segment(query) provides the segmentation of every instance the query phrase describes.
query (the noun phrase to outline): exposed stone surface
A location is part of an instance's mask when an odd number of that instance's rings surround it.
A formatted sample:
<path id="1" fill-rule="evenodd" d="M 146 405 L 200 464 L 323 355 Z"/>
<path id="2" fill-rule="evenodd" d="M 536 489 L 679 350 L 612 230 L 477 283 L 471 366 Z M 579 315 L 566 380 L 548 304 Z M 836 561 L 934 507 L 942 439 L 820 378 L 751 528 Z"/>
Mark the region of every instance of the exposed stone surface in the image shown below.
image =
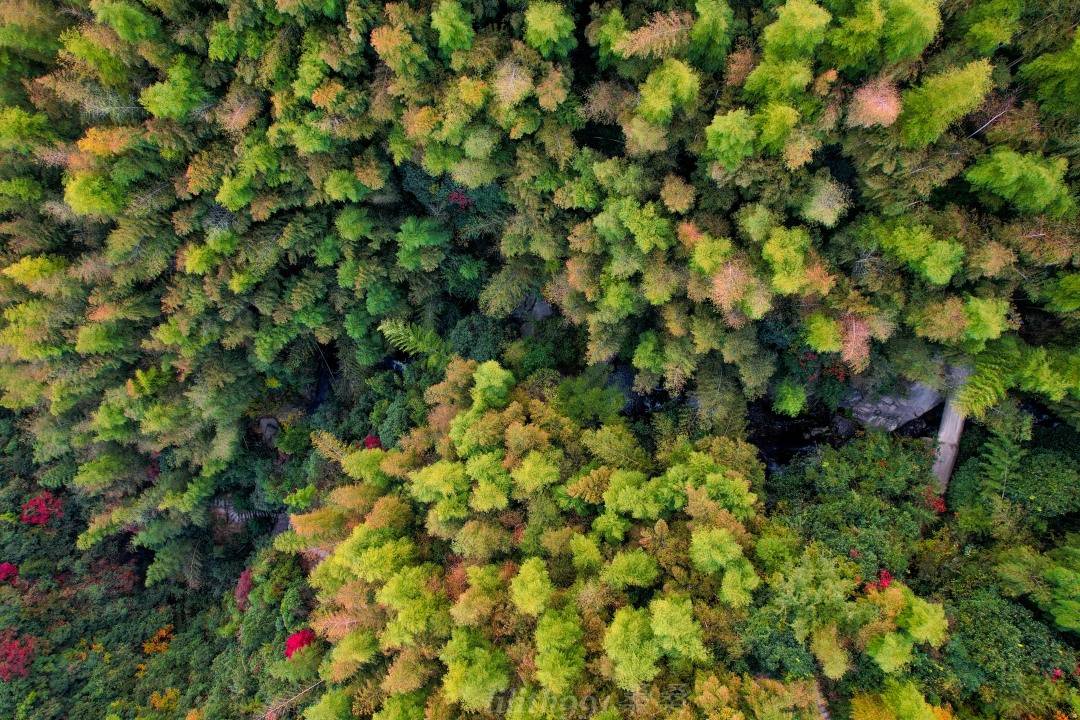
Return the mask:
<path id="1" fill-rule="evenodd" d="M 545 319 L 553 314 L 553 308 L 551 304 L 542 298 L 536 300 L 532 307 L 531 312 L 532 319 L 539 321 Z"/>
<path id="2" fill-rule="evenodd" d="M 943 392 L 921 383 L 911 383 L 904 393 L 884 396 L 871 400 L 864 397 L 857 391 L 853 392 L 846 404 L 850 407 L 854 418 L 863 425 L 891 431 L 925 414 L 944 400 Z M 965 418 L 953 401 L 956 389 L 962 387 L 972 370 L 965 366 L 949 366 L 945 374 L 946 391 L 949 395 L 938 431 L 935 461 L 933 471 L 937 479 L 937 490 L 943 493 L 947 487 L 955 462 Z"/>
<path id="3" fill-rule="evenodd" d="M 551 316 L 554 310 L 551 304 L 536 294 L 528 296 L 523 303 L 514 311 L 514 315 L 522 322 L 522 334 L 526 337 L 534 336 L 536 323 L 541 321 Z"/>
<path id="4" fill-rule="evenodd" d="M 922 383 L 911 383 L 904 394 L 884 396 L 872 400 L 864 398 L 856 392 L 849 401 L 854 418 L 864 425 L 891 431 L 904 424 L 927 413 L 942 401 L 942 394 L 937 390 Z"/>
<path id="5" fill-rule="evenodd" d="M 278 420 L 273 417 L 266 416 L 259 418 L 258 423 L 259 433 L 265 445 L 269 447 L 273 447 L 281 428 Z"/>

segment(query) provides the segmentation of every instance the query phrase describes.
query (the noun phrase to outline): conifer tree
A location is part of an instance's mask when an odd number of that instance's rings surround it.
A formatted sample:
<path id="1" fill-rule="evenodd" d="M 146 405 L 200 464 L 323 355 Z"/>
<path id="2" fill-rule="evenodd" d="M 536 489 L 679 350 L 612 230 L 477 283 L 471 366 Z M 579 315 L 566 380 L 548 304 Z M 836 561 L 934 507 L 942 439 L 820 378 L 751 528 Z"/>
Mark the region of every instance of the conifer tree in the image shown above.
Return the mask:
<path id="1" fill-rule="evenodd" d="M 1069 46 L 1057 52 L 1044 54 L 1021 66 L 1020 73 L 1023 78 L 1036 84 L 1036 91 L 1040 104 L 1040 108 L 1050 113 L 1068 118 L 1075 116 L 1077 101 L 1080 96 L 1080 82 L 1077 78 L 1077 69 L 1080 65 L 1080 33 L 1075 33 Z"/>
<path id="2" fill-rule="evenodd" d="M 972 62 L 962 68 L 928 77 L 919 86 L 903 93 L 903 112 L 899 118 L 900 134 L 903 144 L 908 147 L 922 147 L 938 140 L 948 127 L 977 107 L 991 87 L 991 66 L 986 60 Z"/>

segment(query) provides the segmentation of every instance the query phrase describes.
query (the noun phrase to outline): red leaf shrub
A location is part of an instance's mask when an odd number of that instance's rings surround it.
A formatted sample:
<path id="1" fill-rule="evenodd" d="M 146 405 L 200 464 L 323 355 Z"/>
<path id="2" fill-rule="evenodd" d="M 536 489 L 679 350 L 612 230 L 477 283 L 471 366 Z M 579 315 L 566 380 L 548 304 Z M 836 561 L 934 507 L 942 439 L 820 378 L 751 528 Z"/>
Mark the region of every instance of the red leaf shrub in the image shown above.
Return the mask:
<path id="1" fill-rule="evenodd" d="M 18 578 L 18 568 L 15 564 L 8 562 L 0 563 L 0 583 L 8 583 L 15 585 Z"/>
<path id="2" fill-rule="evenodd" d="M 884 591 L 890 586 L 893 580 L 893 576 L 889 570 L 883 568 L 879 570 L 879 574 L 876 580 L 870 580 L 866 582 L 864 588 L 866 592 L 877 591 Z"/>
<path id="3" fill-rule="evenodd" d="M 7 630 L 0 634 L 0 680 L 8 682 L 14 678 L 25 677 L 28 673 L 28 668 L 33 658 L 34 644 L 34 639 L 30 637 L 17 638 L 13 630 Z"/>
<path id="4" fill-rule="evenodd" d="M 314 642 L 316 636 L 313 630 L 308 627 L 289 636 L 286 641 L 284 654 L 286 658 L 291 658 L 293 654 Z"/>
<path id="5" fill-rule="evenodd" d="M 253 585 L 252 574 L 251 569 L 245 569 L 240 575 L 234 592 L 234 596 L 237 606 L 240 611 L 246 610 L 248 606 L 248 598 Z"/>
<path id="6" fill-rule="evenodd" d="M 369 434 L 364 438 L 363 443 L 365 449 L 377 449 L 382 448 L 381 439 L 377 435 Z"/>
<path id="7" fill-rule="evenodd" d="M 460 209 L 465 209 L 470 207 L 473 203 L 472 199 L 464 192 L 460 190 L 453 190 L 448 194 L 447 199 L 450 203 L 456 206 Z"/>
<path id="8" fill-rule="evenodd" d="M 23 524 L 40 526 L 48 523 L 52 518 L 62 516 L 62 501 L 47 490 L 35 496 L 22 505 L 20 520 Z"/>
<path id="9" fill-rule="evenodd" d="M 924 491 L 924 501 L 927 507 L 939 515 L 947 511 L 947 507 L 945 498 L 937 492 L 936 488 L 931 485 L 926 487 Z"/>

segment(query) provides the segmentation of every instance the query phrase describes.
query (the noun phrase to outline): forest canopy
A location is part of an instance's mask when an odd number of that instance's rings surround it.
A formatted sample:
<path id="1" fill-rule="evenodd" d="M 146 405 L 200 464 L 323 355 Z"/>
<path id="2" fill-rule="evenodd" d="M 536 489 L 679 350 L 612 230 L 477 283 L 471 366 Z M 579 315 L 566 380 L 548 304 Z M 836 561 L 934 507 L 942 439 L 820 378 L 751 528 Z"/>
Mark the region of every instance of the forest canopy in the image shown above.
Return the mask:
<path id="1" fill-rule="evenodd" d="M 916 720 L 1080 717 L 1080 165 L 1080 5 L 1074 0 L 607 0 L 600 2 L 449 0 L 0 0 L 0 595 L 0 716 L 119 720 L 511 718 Z M 935 400 L 900 424 L 861 413 L 866 404 L 891 413 L 912 394 Z M 933 440 L 940 408 L 963 438 Z"/>

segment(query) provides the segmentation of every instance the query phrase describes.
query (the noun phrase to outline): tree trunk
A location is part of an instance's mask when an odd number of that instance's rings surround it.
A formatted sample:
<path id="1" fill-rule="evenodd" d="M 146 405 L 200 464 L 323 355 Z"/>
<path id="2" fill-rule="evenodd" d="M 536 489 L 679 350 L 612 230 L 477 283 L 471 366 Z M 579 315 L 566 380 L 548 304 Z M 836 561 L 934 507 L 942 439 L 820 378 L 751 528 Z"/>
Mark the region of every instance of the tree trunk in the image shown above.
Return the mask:
<path id="1" fill-rule="evenodd" d="M 820 681 L 819 679 L 815 678 L 815 690 L 817 707 L 820 720 L 831 720 L 831 718 L 827 703 L 821 690 Z"/>
<path id="2" fill-rule="evenodd" d="M 939 494 L 945 494 L 954 468 L 966 417 L 956 403 L 956 394 L 971 373 L 971 369 L 966 367 L 954 367 L 950 370 L 952 389 L 947 400 L 938 433 L 936 453 L 933 472 L 937 480 L 935 488 Z"/>

